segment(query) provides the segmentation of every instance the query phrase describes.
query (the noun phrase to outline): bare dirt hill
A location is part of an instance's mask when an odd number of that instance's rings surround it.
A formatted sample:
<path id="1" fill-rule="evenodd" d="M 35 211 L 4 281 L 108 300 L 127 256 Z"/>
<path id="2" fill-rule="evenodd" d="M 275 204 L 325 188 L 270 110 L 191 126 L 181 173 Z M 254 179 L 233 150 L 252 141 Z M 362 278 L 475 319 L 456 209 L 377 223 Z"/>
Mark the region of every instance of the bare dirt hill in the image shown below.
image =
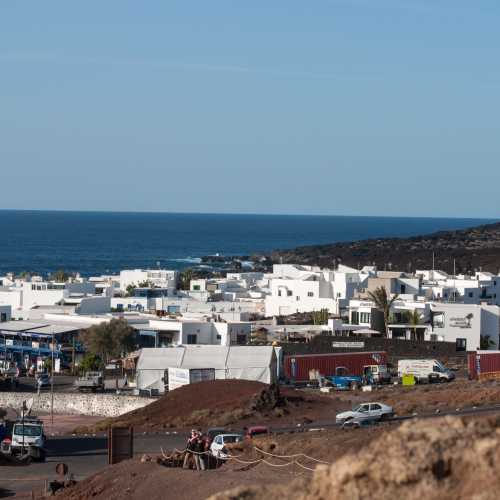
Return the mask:
<path id="1" fill-rule="evenodd" d="M 110 426 L 123 425 L 131 425 L 138 429 L 148 431 L 157 431 L 171 428 L 182 429 L 193 427 L 227 426 L 237 424 L 241 426 L 248 422 L 255 424 L 276 422 L 283 419 L 303 421 L 315 416 L 332 407 L 330 400 L 312 395 L 300 394 L 292 390 L 278 390 L 278 386 L 270 386 L 257 382 L 241 380 L 216 380 L 187 385 L 170 392 L 149 405 L 115 418 L 104 419 L 91 427 L 81 427 L 74 430 L 80 433 L 100 431 Z"/>

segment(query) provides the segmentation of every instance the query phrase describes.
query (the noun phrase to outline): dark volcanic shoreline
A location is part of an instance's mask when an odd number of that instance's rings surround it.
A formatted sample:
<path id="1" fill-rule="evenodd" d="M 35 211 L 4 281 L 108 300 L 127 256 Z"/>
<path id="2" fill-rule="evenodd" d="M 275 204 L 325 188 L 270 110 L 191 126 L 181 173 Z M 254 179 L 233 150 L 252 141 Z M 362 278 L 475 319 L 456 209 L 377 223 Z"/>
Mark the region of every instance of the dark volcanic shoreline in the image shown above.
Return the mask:
<path id="1" fill-rule="evenodd" d="M 477 270 L 489 271 L 498 275 L 500 269 L 500 222 L 460 230 L 444 231 L 408 238 L 381 238 L 331 244 L 304 246 L 289 250 L 274 250 L 271 255 L 273 262 L 296 263 L 332 268 L 337 262 L 357 268 L 367 265 L 376 265 L 380 269 L 390 269 L 412 272 L 418 269 L 431 269 L 434 255 L 434 267 L 452 274 L 455 260 L 456 273 L 472 273 Z"/>

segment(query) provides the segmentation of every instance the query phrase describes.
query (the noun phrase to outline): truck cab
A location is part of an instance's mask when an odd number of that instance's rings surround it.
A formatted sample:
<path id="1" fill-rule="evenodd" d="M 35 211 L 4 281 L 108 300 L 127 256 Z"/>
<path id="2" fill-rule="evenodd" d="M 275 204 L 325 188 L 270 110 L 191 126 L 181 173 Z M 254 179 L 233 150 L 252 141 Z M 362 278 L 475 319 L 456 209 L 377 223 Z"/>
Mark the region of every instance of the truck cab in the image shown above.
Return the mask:
<path id="1" fill-rule="evenodd" d="M 363 367 L 363 375 L 366 380 L 370 383 L 381 384 L 385 383 L 389 383 L 391 378 L 386 365 L 367 365 Z"/>
<path id="2" fill-rule="evenodd" d="M 28 453 L 31 457 L 40 461 L 45 461 L 45 457 L 46 453 L 45 449 L 46 443 L 46 438 L 43 427 L 43 422 L 35 417 L 25 417 L 24 420 L 18 419 L 14 424 L 12 430 L 12 435 L 10 445 L 12 455 L 20 455 Z"/>

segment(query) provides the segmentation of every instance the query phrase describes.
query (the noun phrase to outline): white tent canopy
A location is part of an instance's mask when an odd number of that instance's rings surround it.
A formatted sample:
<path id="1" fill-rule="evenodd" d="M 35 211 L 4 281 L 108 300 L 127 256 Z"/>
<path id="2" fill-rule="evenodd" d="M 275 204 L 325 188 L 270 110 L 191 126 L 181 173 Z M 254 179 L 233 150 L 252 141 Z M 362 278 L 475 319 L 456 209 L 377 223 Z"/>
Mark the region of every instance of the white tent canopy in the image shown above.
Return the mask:
<path id="1" fill-rule="evenodd" d="M 169 368 L 203 369 L 210 368 L 215 369 L 215 379 L 234 379 L 253 380 L 269 384 L 276 381 L 276 355 L 273 346 L 227 346 L 183 345 L 185 346 L 162 348 L 145 348 L 141 350 L 137 366 L 137 387 L 141 390 L 147 390 L 156 389 L 163 393 L 166 382 L 165 378 Z"/>

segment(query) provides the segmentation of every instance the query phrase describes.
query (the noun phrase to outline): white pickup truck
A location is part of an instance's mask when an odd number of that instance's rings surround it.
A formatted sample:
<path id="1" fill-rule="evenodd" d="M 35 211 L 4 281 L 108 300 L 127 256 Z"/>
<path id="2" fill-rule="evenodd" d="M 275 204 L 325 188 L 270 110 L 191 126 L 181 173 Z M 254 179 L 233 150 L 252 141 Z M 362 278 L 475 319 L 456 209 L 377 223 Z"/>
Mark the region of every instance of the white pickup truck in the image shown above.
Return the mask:
<path id="1" fill-rule="evenodd" d="M 398 361 L 398 375 L 400 378 L 406 375 L 413 375 L 418 383 L 433 382 L 447 382 L 452 381 L 455 377 L 454 373 L 437 360 L 433 359 L 407 359 Z"/>

